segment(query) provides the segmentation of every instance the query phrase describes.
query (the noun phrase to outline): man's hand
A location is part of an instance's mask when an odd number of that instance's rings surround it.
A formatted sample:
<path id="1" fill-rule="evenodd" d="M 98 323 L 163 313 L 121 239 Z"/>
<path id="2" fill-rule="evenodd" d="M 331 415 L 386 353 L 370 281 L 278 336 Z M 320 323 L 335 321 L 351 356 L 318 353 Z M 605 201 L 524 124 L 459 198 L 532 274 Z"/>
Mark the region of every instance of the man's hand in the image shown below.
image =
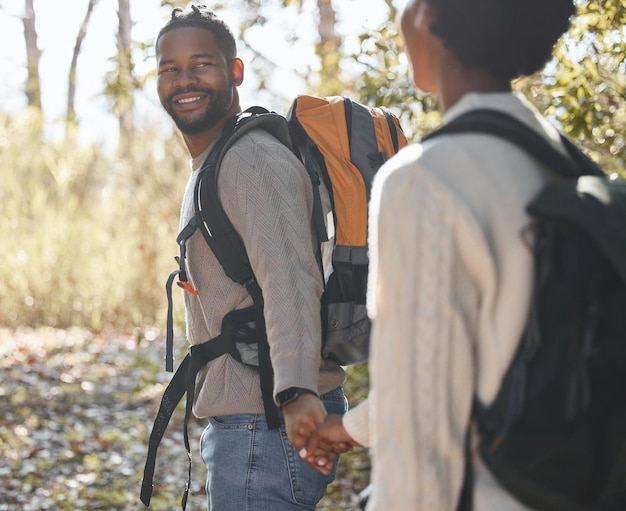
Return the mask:
<path id="1" fill-rule="evenodd" d="M 344 453 L 349 451 L 355 446 L 361 446 L 350 437 L 343 426 L 341 415 L 332 414 L 327 416 L 325 420 L 312 434 L 306 443 L 305 448 L 299 452 L 309 467 L 317 470 L 326 475 L 328 475 L 332 469 L 333 464 L 338 454 Z"/>
<path id="2" fill-rule="evenodd" d="M 283 406 L 282 410 L 285 420 L 286 431 L 289 439 L 294 447 L 298 452 L 302 450 L 310 436 L 319 424 L 323 423 L 327 413 L 319 397 L 315 395 L 306 393 L 308 394 L 302 394 L 292 401 Z"/>

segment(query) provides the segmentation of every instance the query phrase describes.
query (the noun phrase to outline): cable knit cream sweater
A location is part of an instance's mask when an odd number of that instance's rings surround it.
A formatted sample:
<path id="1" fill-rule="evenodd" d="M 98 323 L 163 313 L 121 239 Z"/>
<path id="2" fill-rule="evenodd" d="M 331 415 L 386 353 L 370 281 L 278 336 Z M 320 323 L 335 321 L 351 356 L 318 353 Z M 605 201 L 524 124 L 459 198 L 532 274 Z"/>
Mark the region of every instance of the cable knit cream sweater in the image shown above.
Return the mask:
<path id="1" fill-rule="evenodd" d="M 464 440 L 474 394 L 485 404 L 492 401 L 520 338 L 526 319 L 531 291 L 532 257 L 520 234 L 529 221 L 524 208 L 546 180 L 538 165 L 518 148 L 497 138 L 477 133 L 439 137 L 407 148 L 381 168 L 373 189 L 370 226 L 370 273 L 368 303 L 374 326 L 370 364 L 372 386 L 369 399 L 343 417 L 345 427 L 356 440 L 372 447 L 374 489 L 367 511 L 456 511 L 464 474 Z M 445 114 L 444 123 L 472 108 L 493 108 L 509 112 L 550 139 L 559 148 L 557 132 L 522 97 L 504 94 L 469 94 Z M 475 473 L 474 509 L 481 511 L 517 511 L 525 509 L 500 487 L 474 454 Z"/>
<path id="2" fill-rule="evenodd" d="M 274 394 L 291 386 L 307 388 L 322 394 L 342 384 L 345 377 L 343 369 L 335 363 L 321 361 L 320 297 L 323 289 L 321 276 L 316 256 L 316 241 L 311 221 L 312 201 L 311 183 L 304 168 L 293 153 L 266 132 L 254 130 L 245 135 L 233 145 L 224 158 L 218 180 L 218 190 L 225 212 L 244 241 L 252 268 L 263 292 L 269 345 L 275 374 Z M 187 336 L 191 344 L 202 343 L 218 335 L 224 315 L 231 310 L 245 308 L 253 304 L 245 288 L 231 281 L 225 274 L 200 232 L 196 231 L 187 244 L 187 271 L 190 282 L 200 292 L 198 297 L 185 293 Z M 246 413 L 263 413 L 258 372 L 226 355 L 210 362 L 200 376 L 193 413 L 198 417 Z M 198 171 L 210 149 L 194 159 L 181 210 L 181 229 L 194 214 L 193 193 Z"/>

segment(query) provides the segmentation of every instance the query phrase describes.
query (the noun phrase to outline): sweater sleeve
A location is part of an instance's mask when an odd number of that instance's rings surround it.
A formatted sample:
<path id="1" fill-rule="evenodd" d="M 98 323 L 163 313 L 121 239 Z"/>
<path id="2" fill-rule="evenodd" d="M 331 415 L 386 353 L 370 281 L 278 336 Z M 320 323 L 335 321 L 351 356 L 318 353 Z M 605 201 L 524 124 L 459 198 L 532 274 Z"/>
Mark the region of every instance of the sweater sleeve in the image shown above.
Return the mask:
<path id="1" fill-rule="evenodd" d="M 352 439 L 356 440 L 360 444 L 364 446 L 369 446 L 370 438 L 369 427 L 370 423 L 369 410 L 369 398 L 363 401 L 344 415 L 342 421 L 344 428 Z"/>
<path id="2" fill-rule="evenodd" d="M 375 263 L 375 287 L 370 289 L 371 307 L 374 325 L 370 363 L 372 391 L 369 401 L 374 490 L 371 509 L 401 509 L 451 511 L 456 509 L 464 474 L 464 438 L 469 419 L 474 387 L 470 325 L 476 318 L 476 291 L 457 254 L 458 232 L 468 232 L 465 215 L 449 190 L 428 173 L 412 165 L 393 169 L 381 175 L 372 194 L 372 206 L 376 237 L 372 250 Z"/>
<path id="3" fill-rule="evenodd" d="M 225 211 L 244 242 L 253 271 L 263 292 L 265 317 L 271 358 L 275 374 L 274 393 L 291 386 L 307 388 L 317 392 L 320 363 L 321 324 L 319 303 L 322 291 L 322 279 L 316 255 L 314 231 L 311 222 L 312 200 L 311 184 L 304 168 L 292 152 L 265 132 L 251 132 L 238 141 L 224 158 L 218 184 L 220 196 Z"/>

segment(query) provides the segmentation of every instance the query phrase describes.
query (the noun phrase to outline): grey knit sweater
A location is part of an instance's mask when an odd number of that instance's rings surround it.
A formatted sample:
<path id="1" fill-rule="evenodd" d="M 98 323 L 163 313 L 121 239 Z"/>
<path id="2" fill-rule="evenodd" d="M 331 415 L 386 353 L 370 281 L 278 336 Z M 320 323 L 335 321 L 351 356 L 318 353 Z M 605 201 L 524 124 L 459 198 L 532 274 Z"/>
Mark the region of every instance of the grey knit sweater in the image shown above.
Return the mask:
<path id="1" fill-rule="evenodd" d="M 237 231 L 243 239 L 252 268 L 263 292 L 270 353 L 275 374 L 274 394 L 292 386 L 307 388 L 322 394 L 342 384 L 345 378 L 344 370 L 335 363 L 322 361 L 320 355 L 321 339 L 320 302 L 323 284 L 316 255 L 316 240 L 311 221 L 312 201 L 311 183 L 304 168 L 292 152 L 266 132 L 255 130 L 245 135 L 233 145 L 224 158 L 218 180 L 218 192 L 225 211 Z M 202 343 L 219 335 L 223 316 L 230 311 L 251 306 L 252 301 L 245 288 L 231 281 L 225 274 L 199 231 L 187 241 L 187 271 L 190 282 L 199 292 L 199 297 L 185 292 L 187 338 L 192 345 Z M 194 413 L 198 417 L 246 413 L 263 413 L 258 371 L 226 355 L 209 363 L 202 372 L 198 381 Z M 191 162 L 192 170 L 186 189 L 181 210 L 181 229 L 194 214 L 193 193 L 199 169 L 211 147 Z"/>

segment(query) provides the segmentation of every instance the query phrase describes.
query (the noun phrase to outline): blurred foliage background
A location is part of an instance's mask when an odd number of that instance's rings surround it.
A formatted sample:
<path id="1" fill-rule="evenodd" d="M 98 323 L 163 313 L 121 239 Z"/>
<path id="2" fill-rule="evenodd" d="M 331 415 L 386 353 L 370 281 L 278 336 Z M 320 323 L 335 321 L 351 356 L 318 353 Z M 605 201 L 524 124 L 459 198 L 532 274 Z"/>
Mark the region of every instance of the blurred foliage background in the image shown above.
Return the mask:
<path id="1" fill-rule="evenodd" d="M 119 27 L 115 69 L 103 79 L 102 90 L 119 121 L 118 149 L 108 152 L 101 144 L 80 142 L 80 126 L 72 101 L 78 75 L 70 73 L 64 136 L 51 138 L 46 127 L 57 120 L 47 119 L 41 109 L 41 90 L 47 85 L 39 79 L 35 3 L 25 0 L 24 29 L 28 71 L 23 90 L 28 102 L 23 111 L 9 114 L 0 105 L 0 251 L 4 264 L 0 266 L 0 327 L 10 332 L 28 328 L 80 329 L 99 339 L 113 331 L 124 336 L 123 346 L 139 346 L 147 341 L 162 340 L 158 331 L 165 326 L 166 301 L 163 284 L 175 265 L 179 207 L 189 168 L 187 151 L 176 131 L 134 122 L 134 98 L 154 77 L 136 72 L 136 60 L 154 60 L 153 41 L 133 41 L 129 5 L 133 0 L 117 0 Z M 415 141 L 442 122 L 435 98 L 421 95 L 411 84 L 395 19 L 403 0 L 367 0 L 385 13 L 376 29 L 360 34 L 342 34 L 332 0 L 233 0 L 212 5 L 214 9 L 239 9 L 242 24 L 237 29 L 242 47 L 251 55 L 246 74 L 255 76 L 259 97 L 270 97 L 274 109 L 285 113 L 293 97 L 283 97 L 271 89 L 271 78 L 278 66 L 269 55 L 255 50 L 250 31 L 269 29 L 276 12 L 286 12 L 295 19 L 313 13 L 310 23 L 315 25 L 314 62 L 299 74 L 304 92 L 320 95 L 346 95 L 369 105 L 386 105 L 399 115 L 409 140 Z M 555 50 L 553 59 L 540 73 L 516 82 L 515 88 L 526 95 L 557 126 L 578 142 L 610 175 L 626 177 L 626 0 L 576 0 L 580 13 Z M 346 480 L 353 491 L 366 485 L 369 468 L 365 451 L 344 458 L 339 483 L 332 487 L 322 509 L 339 509 Z M 352 406 L 367 394 L 367 366 L 351 368 L 346 390 Z M 75 2 L 85 9 L 85 18 L 77 36 L 74 57 L 79 56 L 82 39 L 89 37 L 90 15 L 98 0 Z M 140 376 L 144 384 L 164 377 L 156 363 L 145 363 L 151 374 Z M 175 317 L 179 338 L 183 329 L 182 299 L 175 297 Z M 299 39 L 297 23 L 283 28 L 286 45 Z M 43 356 L 24 351 L 25 371 Z M 128 391 L 128 399 L 135 403 L 143 389 L 141 385 Z M 183 2 L 161 1 L 164 11 Z M 0 450 L 15 435 L 0 436 Z M 162 345 L 143 344 L 159 351 Z M 348 49 L 346 39 L 358 42 Z M 142 415 L 151 422 L 153 411 Z M 110 509 L 110 502 L 96 509 Z M 139 433 L 146 437 L 146 424 Z"/>
<path id="2" fill-rule="evenodd" d="M 81 128 L 73 116 L 66 121 L 70 127 L 62 140 L 46 138 L 40 102 L 33 100 L 23 112 L 10 115 L 0 112 L 0 163 L 3 169 L 0 184 L 0 244 L 5 262 L 0 268 L 0 326 L 82 326 L 98 331 L 107 327 L 126 330 L 142 326 L 163 325 L 165 304 L 163 282 L 173 268 L 179 203 L 188 170 L 188 156 L 177 134 L 159 133 L 155 127 L 120 126 L 120 151 L 106 154 L 100 146 L 80 144 L 77 134 Z M 624 174 L 626 119 L 626 0 L 578 1 L 580 12 L 568 34 L 555 49 L 555 57 L 543 71 L 516 84 L 554 123 L 575 139 L 610 173 Z M 387 5 L 387 15 L 377 30 L 359 35 L 360 50 L 345 55 L 331 2 L 319 0 L 317 26 L 320 37 L 315 49 L 320 65 L 306 71 L 307 92 L 321 95 L 344 94 L 371 105 L 387 105 L 400 115 L 409 139 L 415 140 L 438 125 L 440 119 L 435 98 L 422 96 L 410 83 L 395 19 L 398 10 L 393 0 L 370 0 Z M 244 43 L 250 26 L 262 26 L 272 9 L 303 9 L 303 2 L 238 0 L 227 5 L 231 10 L 238 1 L 246 9 L 239 36 Z M 110 75 L 102 90 L 114 97 L 115 112 L 133 101 L 121 97 L 136 94 L 146 77 L 137 77 L 112 87 Z M 272 62 L 262 55 L 254 55 L 248 74 L 271 74 Z M 141 46 L 148 56 L 154 55 L 150 40 Z M 276 99 L 286 109 L 292 97 Z M 259 80 L 259 89 L 266 88 L 266 81 Z"/>

